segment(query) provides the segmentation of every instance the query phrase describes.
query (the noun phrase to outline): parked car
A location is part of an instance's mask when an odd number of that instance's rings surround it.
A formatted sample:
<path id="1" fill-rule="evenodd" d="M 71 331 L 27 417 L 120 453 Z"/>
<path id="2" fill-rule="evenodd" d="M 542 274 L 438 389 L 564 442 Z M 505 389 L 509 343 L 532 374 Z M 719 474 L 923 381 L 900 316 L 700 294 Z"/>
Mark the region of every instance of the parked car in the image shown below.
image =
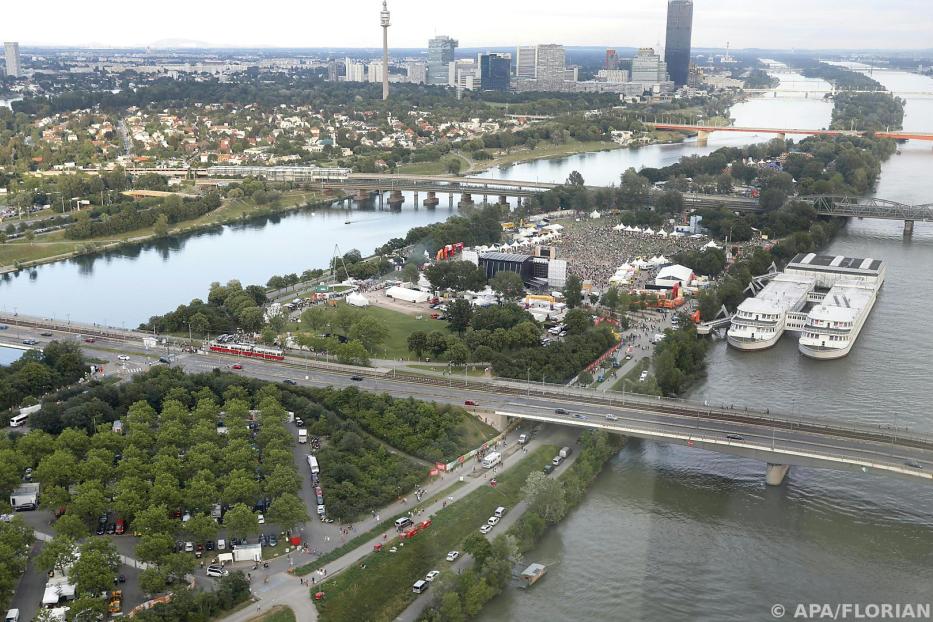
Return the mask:
<path id="1" fill-rule="evenodd" d="M 647 370 L 643 370 L 645 371 L 642 371 L 639 378 L 639 382 L 643 382 L 647 379 L 649 374 Z"/>
<path id="2" fill-rule="evenodd" d="M 492 526 L 488 524 L 485 524 L 480 527 L 480 532 L 483 534 L 487 534 L 492 530 Z"/>
<path id="3" fill-rule="evenodd" d="M 215 544 L 213 540 L 207 540 L 205 543 L 205 547 L 207 551 L 214 551 L 215 549 Z"/>
<path id="4" fill-rule="evenodd" d="M 491 526 L 494 526 L 498 524 L 500 520 L 500 516 L 492 516 L 487 520 L 487 524 Z"/>
<path id="5" fill-rule="evenodd" d="M 192 542 L 188 541 L 189 542 L 185 542 L 184 548 L 184 552 L 193 552 L 194 550 L 194 546 Z"/>
<path id="6" fill-rule="evenodd" d="M 438 576 L 440 575 L 440 571 L 436 570 L 431 570 L 433 571 L 428 572 L 425 578 L 426 581 L 431 582 Z"/>
<path id="7" fill-rule="evenodd" d="M 265 524 L 264 514 L 258 514 L 257 517 L 258 524 L 263 525 L 261 524 Z"/>
<path id="8" fill-rule="evenodd" d="M 457 560 L 460 556 L 460 554 L 458 551 L 454 550 L 447 553 L 446 560 L 449 562 L 453 562 Z"/>
<path id="9" fill-rule="evenodd" d="M 206 571 L 206 575 L 210 577 L 221 577 L 226 576 L 230 573 L 224 568 L 220 565 L 212 564 L 207 567 Z"/>

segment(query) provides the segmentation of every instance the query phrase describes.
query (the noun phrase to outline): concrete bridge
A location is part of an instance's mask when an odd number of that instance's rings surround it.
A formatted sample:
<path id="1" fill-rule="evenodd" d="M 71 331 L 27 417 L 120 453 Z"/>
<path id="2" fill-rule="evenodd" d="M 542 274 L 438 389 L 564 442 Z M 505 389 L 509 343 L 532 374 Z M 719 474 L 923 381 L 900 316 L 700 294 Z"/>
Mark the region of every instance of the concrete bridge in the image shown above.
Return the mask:
<path id="1" fill-rule="evenodd" d="M 755 459 L 767 464 L 767 482 L 778 485 L 791 466 L 819 467 L 905 477 L 933 483 L 933 437 L 901 427 L 860 426 L 847 422 L 806 415 L 795 417 L 772 410 L 748 408 L 732 404 L 698 403 L 644 396 L 608 394 L 585 389 L 516 380 L 426 375 L 402 369 L 349 367 L 288 355 L 283 363 L 250 359 L 241 373 L 268 380 L 304 378 L 295 382 L 320 386 L 355 386 L 396 395 L 457 404 L 470 400 L 490 414 L 584 428 L 596 428 L 640 438 L 673 443 Z M 12 325 L 0 338 L 13 341 L 31 337 L 44 343 L 53 338 L 96 337 L 96 343 L 79 342 L 95 356 L 115 357 L 115 351 L 132 354 L 141 360 L 147 353 L 143 338 L 154 336 L 136 331 L 48 319 L 0 314 L 0 322 Z M 232 357 L 209 353 L 181 354 L 173 362 L 189 371 L 207 371 L 228 366 Z M 179 348 L 169 343 L 158 349 Z M 57 333 L 46 339 L 41 332 Z"/>
<path id="2" fill-rule="evenodd" d="M 696 124 L 668 123 L 653 121 L 643 121 L 645 125 L 658 129 L 685 132 L 697 135 L 697 143 L 702 146 L 708 145 L 708 137 L 715 132 L 733 132 L 763 134 L 773 134 L 782 139 L 789 135 L 842 136 L 864 136 L 870 134 L 880 138 L 888 138 L 898 140 L 910 140 L 933 141 L 933 132 L 910 132 L 899 130 L 882 131 L 872 132 L 856 130 L 846 130 L 758 127 L 717 126 Z"/>

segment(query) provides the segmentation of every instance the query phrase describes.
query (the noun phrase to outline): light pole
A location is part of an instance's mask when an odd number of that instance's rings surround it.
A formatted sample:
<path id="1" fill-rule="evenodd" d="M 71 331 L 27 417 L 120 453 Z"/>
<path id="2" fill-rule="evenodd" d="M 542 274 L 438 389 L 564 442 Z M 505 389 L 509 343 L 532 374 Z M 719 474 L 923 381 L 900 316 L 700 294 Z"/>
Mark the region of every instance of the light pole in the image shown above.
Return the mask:
<path id="1" fill-rule="evenodd" d="M 527 368 L 527 394 L 530 398 L 530 386 L 531 388 L 530 381 L 530 368 Z"/>

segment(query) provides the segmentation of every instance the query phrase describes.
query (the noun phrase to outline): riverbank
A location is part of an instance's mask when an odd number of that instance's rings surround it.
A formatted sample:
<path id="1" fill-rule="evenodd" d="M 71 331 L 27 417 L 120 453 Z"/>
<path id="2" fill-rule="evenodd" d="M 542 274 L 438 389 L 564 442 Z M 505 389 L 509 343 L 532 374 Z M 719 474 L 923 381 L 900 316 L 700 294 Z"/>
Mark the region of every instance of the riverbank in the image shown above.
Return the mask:
<path id="1" fill-rule="evenodd" d="M 293 191 L 284 194 L 279 206 L 259 206 L 245 199 L 228 199 L 216 210 L 193 220 L 180 223 L 173 227 L 163 236 L 156 233 L 153 227 L 134 230 L 120 236 L 111 236 L 81 240 L 67 240 L 63 231 L 57 231 L 37 239 L 12 241 L 0 245 L 0 275 L 18 270 L 86 255 L 94 254 L 152 241 L 161 237 L 186 236 L 226 225 L 282 214 L 307 207 L 322 208 L 328 207 L 332 199 L 327 199 L 319 192 Z"/>

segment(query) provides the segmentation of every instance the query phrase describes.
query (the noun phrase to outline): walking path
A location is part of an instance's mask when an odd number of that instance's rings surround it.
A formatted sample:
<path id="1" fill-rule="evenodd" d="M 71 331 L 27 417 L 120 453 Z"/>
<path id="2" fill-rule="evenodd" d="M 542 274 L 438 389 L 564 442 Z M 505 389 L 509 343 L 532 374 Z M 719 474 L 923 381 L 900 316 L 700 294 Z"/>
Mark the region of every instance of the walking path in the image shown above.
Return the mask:
<path id="1" fill-rule="evenodd" d="M 232 567 L 251 573 L 254 586 L 252 592 L 257 601 L 257 606 L 243 609 L 224 618 L 224 622 L 247 622 L 259 612 L 267 610 L 276 604 L 286 604 L 294 609 L 298 620 L 309 622 L 316 620 L 316 610 L 310 600 L 310 593 L 317 581 L 330 577 L 359 562 L 373 551 L 374 545 L 396 536 L 396 530 L 391 526 L 383 533 L 376 536 L 315 572 L 305 577 L 311 585 L 302 585 L 300 578 L 287 572 L 290 567 L 303 565 L 312 562 L 315 557 L 299 551 L 271 561 L 269 569 L 253 571 L 250 564 L 236 564 Z M 426 487 L 426 497 L 430 498 L 434 493 L 453 484 L 462 477 L 465 483 L 428 505 L 422 506 L 412 503 L 394 503 L 376 513 L 380 521 L 419 506 L 426 518 L 431 516 L 449 504 L 458 501 L 480 487 L 488 484 L 488 479 L 478 476 L 471 477 L 472 472 L 466 468 L 440 479 Z M 502 470 L 506 470 L 518 463 L 524 454 L 518 452 L 521 447 L 515 440 L 518 434 L 513 432 L 511 443 L 507 439 L 503 451 Z M 567 430 L 550 430 L 532 439 L 526 446 L 531 451 L 550 442 L 553 437 L 562 433 L 566 435 Z M 372 528 L 368 522 L 357 524 L 360 529 Z M 340 543 L 334 543 L 329 549 L 336 548 Z"/>

